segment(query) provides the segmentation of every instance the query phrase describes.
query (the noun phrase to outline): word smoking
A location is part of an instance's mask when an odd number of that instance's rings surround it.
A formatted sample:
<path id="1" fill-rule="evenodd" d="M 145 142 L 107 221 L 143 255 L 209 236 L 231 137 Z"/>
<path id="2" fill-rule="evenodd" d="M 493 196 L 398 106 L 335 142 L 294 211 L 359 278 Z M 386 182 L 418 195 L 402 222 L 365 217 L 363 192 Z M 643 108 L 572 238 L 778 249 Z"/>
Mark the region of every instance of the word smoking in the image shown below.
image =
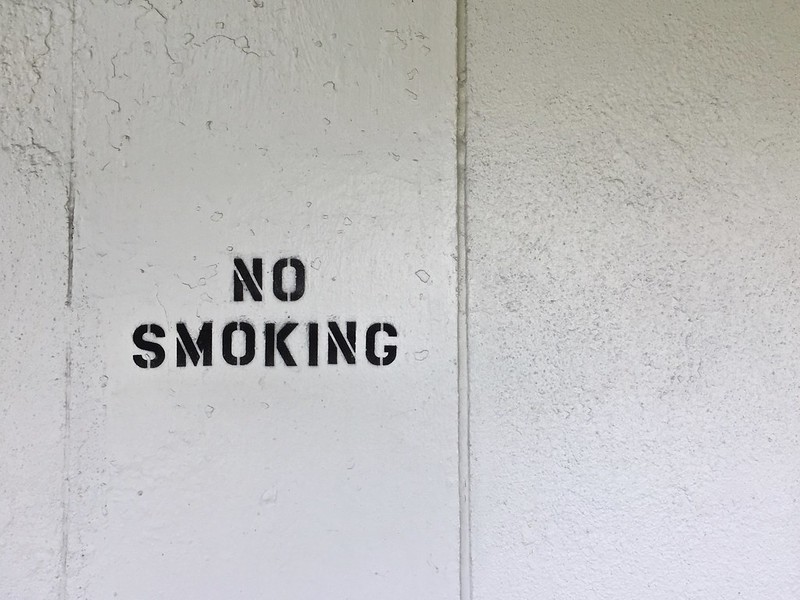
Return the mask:
<path id="1" fill-rule="evenodd" d="M 397 358 L 397 346 L 388 342 L 399 336 L 393 324 L 375 321 L 364 328 L 363 339 L 357 321 L 328 321 L 323 324 L 316 322 L 301 324 L 297 322 L 264 322 L 257 333 L 256 325 L 245 319 L 226 322 L 218 331 L 222 362 L 232 366 L 251 365 L 259 351 L 264 367 L 274 367 L 278 365 L 297 366 L 299 357 L 311 368 L 321 364 L 336 365 L 342 362 L 349 365 L 357 364 L 358 348 L 363 347 L 363 354 L 369 364 L 377 366 L 388 366 Z M 204 321 L 192 332 L 185 321 L 175 323 L 175 363 L 176 367 L 199 366 L 213 366 L 215 359 L 215 329 L 213 321 Z M 304 296 L 306 287 L 306 269 L 299 257 L 277 259 L 272 268 L 272 293 L 277 300 L 283 302 L 296 302 Z M 168 335 L 159 323 L 145 323 L 137 326 L 132 335 L 133 343 L 142 353 L 132 355 L 133 362 L 142 369 L 156 369 L 166 362 L 167 352 L 161 341 Z M 263 302 L 263 259 L 254 257 L 249 268 L 243 258 L 235 258 L 233 274 L 233 302 L 244 302 L 246 293 L 255 302 Z M 327 344 L 320 358 L 320 329 L 327 331 Z"/>

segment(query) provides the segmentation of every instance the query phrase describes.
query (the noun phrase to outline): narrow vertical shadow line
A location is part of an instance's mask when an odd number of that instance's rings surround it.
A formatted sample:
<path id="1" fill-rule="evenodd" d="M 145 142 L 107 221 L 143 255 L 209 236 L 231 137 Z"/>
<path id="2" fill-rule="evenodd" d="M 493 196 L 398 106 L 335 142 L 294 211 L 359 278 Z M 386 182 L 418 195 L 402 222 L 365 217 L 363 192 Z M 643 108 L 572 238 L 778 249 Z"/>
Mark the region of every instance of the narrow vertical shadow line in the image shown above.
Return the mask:
<path id="1" fill-rule="evenodd" d="M 456 127 L 457 161 L 457 227 L 458 249 L 458 418 L 459 488 L 460 555 L 459 560 L 460 600 L 472 600 L 472 573 L 470 486 L 470 423 L 468 355 L 468 292 L 467 227 L 467 48 L 467 0 L 457 0 L 456 21 L 457 49 L 456 61 L 457 77 L 457 104 Z"/>
<path id="2" fill-rule="evenodd" d="M 67 270 L 66 307 L 72 307 L 73 291 L 75 212 L 75 191 L 74 187 L 75 173 L 75 117 L 76 101 L 75 78 L 75 26 L 76 20 L 75 13 L 76 9 L 75 0 L 71 0 L 70 5 L 71 18 L 70 25 L 70 59 L 71 65 L 70 94 L 71 100 L 70 111 L 69 166 L 67 185 L 66 213 L 67 219 Z"/>
<path id="3" fill-rule="evenodd" d="M 65 382 L 63 408 L 64 417 L 61 500 L 62 504 L 60 554 L 60 600 L 67 600 L 68 593 L 69 520 L 71 487 L 70 482 L 71 460 L 71 409 L 72 381 L 72 333 L 74 329 L 72 314 L 74 270 L 75 206 L 75 157 L 76 69 L 75 61 L 76 15 L 76 0 L 71 0 L 69 4 L 70 14 L 70 40 L 69 44 L 70 60 L 69 155 L 69 165 L 67 185 L 66 213 L 67 223 L 67 277 L 66 294 L 67 322 L 65 364 Z"/>
<path id="4" fill-rule="evenodd" d="M 71 459 L 70 461 L 71 397 L 72 355 L 71 344 L 67 347 L 65 371 L 66 384 L 65 389 L 64 408 L 63 460 L 62 487 L 62 514 L 61 518 L 60 569 L 60 596 L 61 600 L 66 600 L 68 596 L 68 587 L 67 583 L 68 575 L 69 529 L 70 497 L 71 492 L 70 479 Z"/>

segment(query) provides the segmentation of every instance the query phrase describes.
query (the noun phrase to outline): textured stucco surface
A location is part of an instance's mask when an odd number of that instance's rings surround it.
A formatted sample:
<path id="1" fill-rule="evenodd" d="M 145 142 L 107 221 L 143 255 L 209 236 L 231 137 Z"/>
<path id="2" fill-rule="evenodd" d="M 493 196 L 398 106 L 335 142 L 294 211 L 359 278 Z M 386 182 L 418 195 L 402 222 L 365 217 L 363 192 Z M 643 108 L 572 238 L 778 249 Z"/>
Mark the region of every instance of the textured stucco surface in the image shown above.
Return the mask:
<path id="1" fill-rule="evenodd" d="M 78 3 L 76 46 L 79 68 L 77 97 L 75 310 L 81 329 L 75 354 L 71 447 L 74 482 L 69 541 L 69 593 L 71 597 L 118 598 L 455 598 L 458 592 L 457 401 L 455 380 L 454 72 L 454 5 L 308 2 L 151 3 Z M 246 319 L 262 332 L 265 321 L 359 320 L 358 364 L 265 368 L 262 350 L 247 367 L 229 367 L 216 355 L 214 368 L 176 369 L 172 338 L 176 322 L 221 324 Z M 268 294 L 262 303 L 232 303 L 232 257 L 262 257 L 268 267 L 281 256 L 299 256 L 307 266 L 307 291 L 300 301 L 286 305 Z M 152 321 L 168 327 L 167 364 L 145 373 L 132 363 L 130 336 L 136 325 Z M 398 361 L 378 369 L 363 360 L 364 324 L 387 319 L 400 330 Z"/>
<path id="2" fill-rule="evenodd" d="M 67 273 L 67 214 L 65 209 L 69 176 L 69 14 L 61 2 L 0 2 L 0 323 L 3 333 L 0 354 L 0 599 L 55 598 L 60 590 L 62 531 L 63 438 L 67 324 L 64 309 Z"/>
<path id="3" fill-rule="evenodd" d="M 800 298 L 796 290 L 800 263 L 800 9 L 796 2 L 468 0 L 466 28 L 456 32 L 456 2 L 97 0 L 0 0 L 0 369 L 0 599 L 315 598 L 348 599 L 792 599 L 800 598 Z M 219 332 L 231 320 L 321 322 L 358 320 L 358 364 L 266 368 L 260 340 L 254 364 L 234 368 L 221 361 Z M 307 267 L 307 294 L 297 303 L 232 301 L 233 257 L 263 257 L 266 270 L 281 256 L 300 256 Z M 467 270 L 457 274 L 456 34 L 467 46 L 466 155 Z M 176 367 L 174 335 L 177 322 L 215 324 L 213 367 Z M 364 325 L 389 320 L 400 330 L 396 363 L 378 368 L 363 360 Z M 133 364 L 132 330 L 151 321 L 167 329 L 165 365 L 146 371 Z M 459 507 L 458 433 L 469 416 L 469 491 Z M 457 277 L 467 279 L 468 339 L 457 328 Z M 469 390 L 458 397 L 458 367 L 467 364 Z"/>
<path id="4" fill-rule="evenodd" d="M 2 313 L 7 339 L 2 348 L 2 399 L 0 419 L 0 598 L 298 598 L 457 598 L 459 556 L 455 189 L 455 4 L 233 1 L 229 2 L 75 1 L 73 14 L 56 4 L 0 2 L 3 102 L 0 110 Z M 358 321 L 357 364 L 308 366 L 301 351 L 297 367 L 264 365 L 263 323 L 291 321 L 304 324 L 289 346 L 303 339 L 306 321 L 322 323 L 320 351 L 325 361 L 325 321 Z M 290 304 L 277 301 L 268 284 L 263 302 L 232 302 L 233 260 L 262 257 L 267 271 L 280 257 L 299 256 L 307 266 L 306 296 Z M 195 333 L 204 320 L 216 327 L 213 367 L 176 368 L 174 331 L 181 320 Z M 230 367 L 220 357 L 220 332 L 226 321 L 250 320 L 259 332 L 257 359 L 248 366 Z M 134 328 L 150 321 L 166 328 L 166 364 L 144 371 L 132 361 Z M 373 322 L 390 322 L 398 329 L 397 360 L 378 368 L 365 360 L 365 327 Z M 69 197 L 74 199 L 72 288 L 68 289 Z"/>
<path id="5" fill-rule="evenodd" d="M 475 599 L 647 599 L 701 598 L 795 599 L 800 597 L 800 349 L 798 277 L 800 234 L 800 9 L 796 2 L 609 2 L 469 0 L 468 179 L 473 582 Z"/>

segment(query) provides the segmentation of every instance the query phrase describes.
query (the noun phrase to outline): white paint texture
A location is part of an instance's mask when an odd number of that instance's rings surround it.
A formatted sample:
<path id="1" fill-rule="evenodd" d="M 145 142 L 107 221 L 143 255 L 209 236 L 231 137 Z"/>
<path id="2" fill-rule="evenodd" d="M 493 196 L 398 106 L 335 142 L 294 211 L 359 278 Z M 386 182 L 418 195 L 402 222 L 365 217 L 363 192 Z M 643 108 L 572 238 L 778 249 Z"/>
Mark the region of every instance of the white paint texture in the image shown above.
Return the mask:
<path id="1" fill-rule="evenodd" d="M 456 598 L 458 591 L 458 536 L 455 276 L 454 7 L 446 5 L 328 2 L 167 3 L 78 3 L 77 53 L 80 67 L 77 136 L 75 303 L 81 329 L 75 357 L 72 403 L 72 494 L 69 596 L 97 598 Z M 264 321 L 359 320 L 358 365 L 310 366 L 265 368 L 262 341 L 253 364 L 236 368 L 222 363 L 219 338 L 223 324 L 243 317 L 262 331 Z M 300 256 L 307 266 L 307 290 L 301 301 L 287 305 L 267 294 L 263 303 L 231 301 L 233 257 L 263 256 L 268 267 L 282 256 Z M 215 321 L 215 366 L 208 368 L 175 368 L 174 322 L 186 321 L 195 332 L 203 320 Z M 139 322 L 168 324 L 167 365 L 146 373 L 132 363 L 131 334 Z M 400 330 L 399 359 L 390 367 L 374 367 L 364 360 L 364 327 L 386 319 Z"/>
<path id="2" fill-rule="evenodd" d="M 43 1 L 22 3 L 0 2 L 0 325 L 4 334 L 0 350 L 0 587 L 0 599 L 55 598 L 60 587 L 62 530 L 63 427 L 67 342 L 65 316 L 67 265 L 67 215 L 65 209 L 69 176 L 69 13 L 60 3 Z"/>
<path id="3" fill-rule="evenodd" d="M 473 587 L 474 599 L 668 599 L 765 598 L 790 600 L 800 597 L 800 367 L 798 268 L 800 264 L 800 44 L 800 9 L 796 2 L 698 2 L 469 0 L 468 189 Z"/>
<path id="4" fill-rule="evenodd" d="M 549 599 L 800 598 L 800 433 L 797 280 L 800 171 L 798 6 L 791 2 L 545 2 L 469 0 L 467 10 L 466 120 L 466 271 L 469 315 L 456 336 L 456 6 L 453 2 L 91 1 L 4 0 L 0 2 L 0 309 L 5 334 L 0 367 L 0 599 L 313 598 Z M 264 367 L 261 336 L 253 365 L 231 368 L 220 356 L 220 330 L 229 320 L 284 321 L 359 320 L 358 364 L 314 367 Z M 232 259 L 301 257 L 307 266 L 307 294 L 297 303 L 281 303 L 268 292 L 263 303 L 232 301 Z M 205 319 L 215 324 L 213 367 L 175 367 L 175 323 L 184 320 L 194 333 Z M 165 366 L 145 371 L 132 363 L 134 327 L 149 321 L 167 328 Z M 364 328 L 373 321 L 392 321 L 400 331 L 398 360 L 385 368 L 364 360 Z M 457 369 L 461 365 L 461 409 L 470 403 L 470 495 L 459 506 Z M 69 308 L 70 198 L 75 200 L 72 304 Z M 461 531 L 464 586 L 459 590 L 459 507 L 472 527 Z"/>
<path id="5" fill-rule="evenodd" d="M 53 7 L 56 30 L 47 38 L 50 11 L 33 3 L 0 3 L 3 29 L 2 189 L 4 346 L 0 523 L 0 596 L 4 598 L 393 598 L 457 598 L 459 574 L 455 187 L 455 5 L 315 2 L 78 2 L 74 14 L 74 122 L 69 118 L 71 14 Z M 321 357 L 326 357 L 325 321 L 358 322 L 357 365 L 303 366 L 266 368 L 261 334 L 265 320 L 322 323 Z M 264 303 L 232 301 L 233 259 L 263 257 L 268 268 L 282 256 L 300 256 L 307 268 L 307 293 L 298 303 L 279 303 L 268 290 Z M 213 367 L 175 367 L 175 322 L 186 321 L 194 333 L 203 320 L 215 321 Z M 231 367 L 221 359 L 220 334 L 224 322 L 250 319 L 259 331 L 258 358 L 249 366 Z M 75 257 L 71 339 L 64 335 L 70 126 L 74 126 Z M 167 328 L 167 364 L 144 371 L 133 363 L 132 331 L 148 321 Z M 398 358 L 391 366 L 373 366 L 365 361 L 365 329 L 371 322 L 391 322 L 398 330 Z M 66 447 L 68 464 L 66 553 L 62 553 L 62 461 Z M 66 356 L 71 343 L 71 387 L 64 380 Z M 62 412 L 66 390 L 70 419 Z"/>

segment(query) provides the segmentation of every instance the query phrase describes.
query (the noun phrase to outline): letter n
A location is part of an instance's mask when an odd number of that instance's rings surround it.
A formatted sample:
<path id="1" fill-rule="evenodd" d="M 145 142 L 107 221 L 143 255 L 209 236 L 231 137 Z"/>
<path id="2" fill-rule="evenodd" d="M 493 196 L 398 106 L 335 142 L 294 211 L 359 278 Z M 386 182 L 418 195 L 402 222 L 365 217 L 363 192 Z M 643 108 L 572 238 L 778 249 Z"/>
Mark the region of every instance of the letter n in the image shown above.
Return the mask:
<path id="1" fill-rule="evenodd" d="M 263 297 L 263 264 L 261 258 L 254 258 L 252 262 L 252 273 L 241 258 L 234 258 L 234 265 L 233 283 L 234 287 L 234 302 L 240 302 L 244 300 L 244 288 L 246 287 L 251 297 L 256 301 L 262 301 Z"/>
<path id="2" fill-rule="evenodd" d="M 356 338 L 356 321 L 346 321 L 346 340 L 339 326 L 336 322 L 330 321 L 328 324 L 329 333 L 328 338 L 328 364 L 337 364 L 339 350 L 348 364 L 355 364 Z"/>

